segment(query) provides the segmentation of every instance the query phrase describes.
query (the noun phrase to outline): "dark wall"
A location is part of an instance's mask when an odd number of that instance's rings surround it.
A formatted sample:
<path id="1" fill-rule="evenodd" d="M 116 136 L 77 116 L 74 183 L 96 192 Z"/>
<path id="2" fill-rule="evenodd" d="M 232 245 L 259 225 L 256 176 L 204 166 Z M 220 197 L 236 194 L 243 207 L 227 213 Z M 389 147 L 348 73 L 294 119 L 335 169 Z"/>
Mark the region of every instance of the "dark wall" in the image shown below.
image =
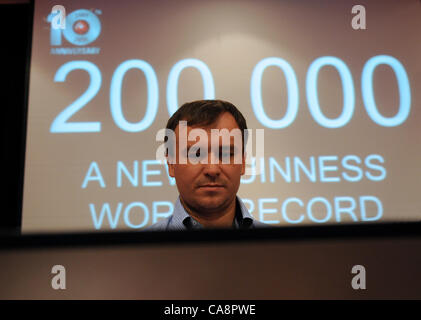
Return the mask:
<path id="1" fill-rule="evenodd" d="M 0 215 L 0 229 L 7 230 L 19 230 L 21 222 L 23 172 L 26 126 L 27 87 L 29 72 L 29 64 L 31 41 L 33 4 L 2 4 L 0 8 L 0 37 L 1 41 L 0 52 L 0 88 L 1 118 L 1 160 L 2 202 L 3 206 Z"/>

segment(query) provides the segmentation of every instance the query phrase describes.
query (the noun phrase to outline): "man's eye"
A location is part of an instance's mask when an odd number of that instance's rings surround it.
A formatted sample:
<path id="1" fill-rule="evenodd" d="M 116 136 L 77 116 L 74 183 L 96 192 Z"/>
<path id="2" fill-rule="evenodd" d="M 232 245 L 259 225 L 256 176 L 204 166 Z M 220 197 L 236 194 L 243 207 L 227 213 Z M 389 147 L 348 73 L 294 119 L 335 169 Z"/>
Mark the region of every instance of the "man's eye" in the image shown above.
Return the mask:
<path id="1" fill-rule="evenodd" d="M 223 153 L 221 154 L 221 158 L 229 158 L 234 156 L 234 153 L 232 152 L 230 153 L 226 152 L 228 153 Z"/>
<path id="2" fill-rule="evenodd" d="M 206 152 L 201 151 L 201 148 L 197 148 L 196 147 L 192 148 L 189 148 L 188 151 L 188 155 L 192 157 L 198 158 L 200 159 L 206 156 Z"/>

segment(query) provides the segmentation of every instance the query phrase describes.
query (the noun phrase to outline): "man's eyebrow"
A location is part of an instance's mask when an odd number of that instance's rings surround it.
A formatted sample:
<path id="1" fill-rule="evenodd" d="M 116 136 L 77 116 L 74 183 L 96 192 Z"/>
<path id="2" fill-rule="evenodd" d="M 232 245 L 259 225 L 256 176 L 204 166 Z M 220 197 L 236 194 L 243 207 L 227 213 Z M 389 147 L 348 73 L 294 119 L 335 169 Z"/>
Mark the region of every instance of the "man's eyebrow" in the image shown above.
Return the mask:
<path id="1" fill-rule="evenodd" d="M 236 150 L 238 149 L 236 145 L 235 144 L 231 144 L 229 145 L 225 145 L 219 146 L 219 149 L 228 148 Z"/>
<path id="2" fill-rule="evenodd" d="M 196 148 L 201 148 L 202 152 L 203 151 L 208 149 L 208 146 L 206 145 L 195 145 L 194 143 L 192 144 L 188 144 L 184 150 L 185 150 L 189 151 L 194 145 L 195 147 Z"/>
<path id="3" fill-rule="evenodd" d="M 230 145 L 220 145 L 218 146 L 220 150 L 221 149 L 225 147 L 226 148 L 230 147 L 228 148 L 231 148 L 238 149 L 235 143 L 231 143 Z M 189 141 L 186 146 L 188 148 L 189 148 L 197 144 L 198 143 L 193 141 Z M 206 146 L 206 143 L 205 145 L 204 143 L 202 147 Z M 200 144 L 199 145 L 200 147 Z"/>
<path id="4" fill-rule="evenodd" d="M 186 148 L 189 148 L 197 144 L 197 142 L 188 142 L 186 146 L 188 147 Z M 203 144 L 203 146 L 205 146 L 207 145 L 205 144 Z M 202 145 L 198 144 L 200 145 L 198 146 L 202 146 Z"/>

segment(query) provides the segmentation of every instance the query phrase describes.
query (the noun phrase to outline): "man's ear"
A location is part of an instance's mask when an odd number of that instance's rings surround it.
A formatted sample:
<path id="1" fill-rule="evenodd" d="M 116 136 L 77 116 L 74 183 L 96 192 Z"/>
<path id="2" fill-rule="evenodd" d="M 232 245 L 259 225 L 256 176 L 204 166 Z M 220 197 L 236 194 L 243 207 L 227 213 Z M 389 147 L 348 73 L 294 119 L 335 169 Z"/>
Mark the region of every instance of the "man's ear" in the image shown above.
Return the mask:
<path id="1" fill-rule="evenodd" d="M 244 175 L 245 174 L 246 162 L 247 153 L 245 152 L 243 153 L 242 162 L 242 166 L 241 175 Z"/>
<path id="2" fill-rule="evenodd" d="M 174 164 L 170 163 L 167 159 L 168 172 L 170 176 L 170 177 L 175 178 L 174 170 L 175 168 L 174 169 Z"/>

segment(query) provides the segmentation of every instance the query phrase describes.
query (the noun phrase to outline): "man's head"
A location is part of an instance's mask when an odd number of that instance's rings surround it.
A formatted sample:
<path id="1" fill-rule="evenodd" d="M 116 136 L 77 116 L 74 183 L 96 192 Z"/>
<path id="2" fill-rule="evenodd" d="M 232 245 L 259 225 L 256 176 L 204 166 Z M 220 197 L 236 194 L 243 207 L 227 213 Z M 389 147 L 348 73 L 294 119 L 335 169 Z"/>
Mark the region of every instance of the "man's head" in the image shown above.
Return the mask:
<path id="1" fill-rule="evenodd" d="M 247 127 L 246 120 L 237 108 L 229 102 L 218 100 L 201 100 L 188 103 L 181 106 L 168 121 L 166 128 L 175 132 L 176 141 L 175 154 L 176 161 L 168 161 L 169 173 L 176 181 L 182 203 L 189 209 L 204 215 L 216 213 L 224 210 L 234 202 L 240 183 L 241 176 L 245 171 L 245 157 L 244 153 L 246 140 L 245 134 Z M 213 139 L 212 129 L 218 129 L 227 132 L 241 131 L 241 142 L 239 146 L 233 136 L 220 135 Z M 187 140 L 183 145 L 182 139 L 194 135 L 195 129 L 201 129 L 208 139 L 201 139 L 198 135 L 194 141 Z M 192 155 L 192 151 L 200 160 L 208 160 L 194 163 L 188 160 L 183 162 L 183 157 Z M 187 121 L 187 127 L 180 126 L 180 121 Z M 240 157 L 240 162 L 233 160 L 238 156 Z M 229 163 L 225 161 L 229 157 Z M 187 131 L 183 135 L 183 130 Z"/>

